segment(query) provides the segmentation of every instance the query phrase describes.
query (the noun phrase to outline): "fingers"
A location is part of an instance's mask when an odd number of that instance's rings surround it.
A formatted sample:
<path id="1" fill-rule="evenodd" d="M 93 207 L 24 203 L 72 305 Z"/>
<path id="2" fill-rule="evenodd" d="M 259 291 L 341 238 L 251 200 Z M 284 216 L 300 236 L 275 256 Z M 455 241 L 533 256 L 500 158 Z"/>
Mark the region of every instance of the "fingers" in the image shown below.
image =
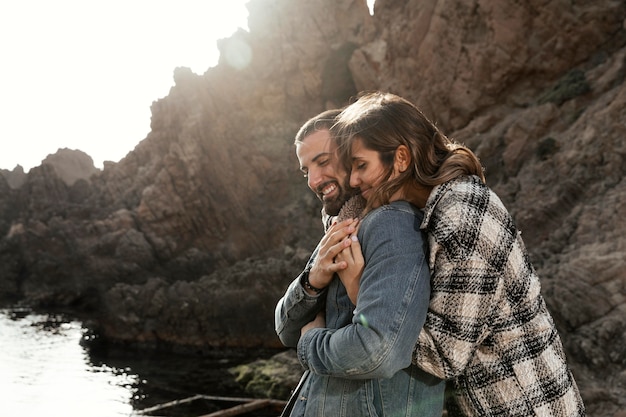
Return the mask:
<path id="1" fill-rule="evenodd" d="M 345 247 L 341 251 L 335 258 L 335 263 L 344 263 L 346 268 L 352 265 L 363 265 L 364 261 L 362 253 L 360 244 L 356 236 L 351 236 L 350 239 L 346 239 L 347 242 L 342 242 Z M 341 269 L 346 269 L 342 267 Z"/>
<path id="2" fill-rule="evenodd" d="M 354 233 L 357 229 L 358 219 L 348 219 L 341 222 L 333 224 L 328 230 L 322 239 L 320 249 L 318 253 L 318 256 L 323 263 L 332 263 L 335 257 L 344 247 L 349 246 L 350 242 L 345 241 L 347 237 Z"/>
<path id="3" fill-rule="evenodd" d="M 328 258 L 332 258 L 333 264 L 328 266 L 335 272 L 342 269 L 343 269 L 347 266 L 345 257 L 350 255 L 350 247 L 354 241 L 350 238 L 346 238 L 330 248 L 327 253 Z"/>
<path id="4" fill-rule="evenodd" d="M 326 232 L 322 240 L 322 244 L 326 244 L 333 245 L 340 241 L 346 237 L 354 233 L 357 229 L 359 219 L 347 219 L 341 222 L 335 223 L 334 222 L 331 226 Z"/>
<path id="5" fill-rule="evenodd" d="M 364 265 L 364 260 L 359 240 L 357 239 L 355 234 L 355 236 L 353 236 L 352 241 L 350 246 L 350 250 L 353 258 L 354 259 L 356 264 Z"/>
<path id="6" fill-rule="evenodd" d="M 343 249 L 342 243 L 347 246 L 344 240 L 357 231 L 358 219 L 349 219 L 333 225 L 326 233 L 322 242 L 321 252 L 326 251 L 330 251 L 333 258 L 337 255 L 338 251 Z"/>
<path id="7" fill-rule="evenodd" d="M 351 245 L 343 250 L 336 258 L 346 262 L 346 269 L 337 272 L 345 288 L 352 303 L 356 305 L 360 282 L 361 275 L 364 268 L 364 259 L 361 250 L 360 244 L 354 235 L 351 239 Z"/>
<path id="8" fill-rule="evenodd" d="M 348 267 L 348 263 L 344 260 L 336 260 L 337 255 L 352 244 L 352 240 L 348 237 L 356 232 L 358 225 L 358 219 L 347 219 L 341 222 L 334 223 L 328 230 L 322 240 L 318 254 L 310 271 L 309 276 L 309 280 L 312 285 L 318 288 L 322 288 L 328 285 L 332 278 L 333 274 Z"/>

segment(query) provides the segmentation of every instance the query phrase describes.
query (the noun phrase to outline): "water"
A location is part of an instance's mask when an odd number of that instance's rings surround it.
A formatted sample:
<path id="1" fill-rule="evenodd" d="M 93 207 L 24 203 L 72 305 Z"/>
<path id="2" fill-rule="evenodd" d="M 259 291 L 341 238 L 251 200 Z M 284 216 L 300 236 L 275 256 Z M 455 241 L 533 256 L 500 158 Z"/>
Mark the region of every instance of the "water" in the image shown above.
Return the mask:
<path id="1" fill-rule="evenodd" d="M 87 331 L 79 321 L 56 316 L 0 310 L 0 408 L 14 416 L 39 417 L 128 417 L 137 415 L 136 411 L 166 402 L 190 397 L 196 394 L 248 397 L 235 382 L 227 369 L 240 363 L 248 362 L 257 358 L 221 354 L 196 356 L 130 351 L 117 348 L 108 348 L 90 352 L 79 343 Z M 202 415 L 235 405 L 199 400 L 186 405 L 173 407 L 156 414 L 174 416 Z M 268 410 L 255 415 L 273 415 Z"/>
<path id="2" fill-rule="evenodd" d="M 11 319 L 7 312 L 3 310 L 0 314 L 0 394 L 3 399 L 3 408 L 10 410 L 12 415 L 21 416 L 81 416 L 104 417 L 129 416 L 133 410 L 130 400 L 134 395 L 139 376 L 127 370 L 110 367 L 104 364 L 96 366 L 91 363 L 88 354 L 79 343 L 84 331 L 78 321 L 61 322 L 51 321 L 48 316 L 34 315 Z"/>

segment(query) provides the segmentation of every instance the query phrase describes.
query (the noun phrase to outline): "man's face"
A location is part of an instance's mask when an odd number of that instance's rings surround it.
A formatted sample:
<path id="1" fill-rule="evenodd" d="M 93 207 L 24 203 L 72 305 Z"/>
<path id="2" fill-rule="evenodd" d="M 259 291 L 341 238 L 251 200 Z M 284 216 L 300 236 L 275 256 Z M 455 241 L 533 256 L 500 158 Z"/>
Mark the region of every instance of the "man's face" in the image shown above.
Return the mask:
<path id="1" fill-rule="evenodd" d="M 344 169 L 338 163 L 336 155 L 336 146 L 333 141 L 328 130 L 319 130 L 305 137 L 303 141 L 296 145 L 296 154 L 300 164 L 300 168 L 307 178 L 308 186 L 318 197 L 322 201 L 325 213 L 332 216 L 336 216 L 343 205 L 355 192 L 348 184 L 349 179 Z"/>

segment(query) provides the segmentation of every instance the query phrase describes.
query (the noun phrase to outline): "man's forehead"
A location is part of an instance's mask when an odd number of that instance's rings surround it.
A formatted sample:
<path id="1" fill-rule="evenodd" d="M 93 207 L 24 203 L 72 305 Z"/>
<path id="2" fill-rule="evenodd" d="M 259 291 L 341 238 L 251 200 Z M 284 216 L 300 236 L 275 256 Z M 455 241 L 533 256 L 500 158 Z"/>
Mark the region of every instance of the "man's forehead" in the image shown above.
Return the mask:
<path id="1" fill-rule="evenodd" d="M 318 130 L 307 136 L 303 139 L 302 143 L 306 145 L 311 148 L 330 151 L 333 142 L 331 138 L 330 132 L 327 130 Z"/>
<path id="2" fill-rule="evenodd" d="M 304 158 L 312 160 L 321 155 L 334 153 L 336 146 L 334 143 L 328 130 L 319 130 L 305 137 L 301 142 L 297 144 L 296 151 L 297 154 L 300 159 Z"/>

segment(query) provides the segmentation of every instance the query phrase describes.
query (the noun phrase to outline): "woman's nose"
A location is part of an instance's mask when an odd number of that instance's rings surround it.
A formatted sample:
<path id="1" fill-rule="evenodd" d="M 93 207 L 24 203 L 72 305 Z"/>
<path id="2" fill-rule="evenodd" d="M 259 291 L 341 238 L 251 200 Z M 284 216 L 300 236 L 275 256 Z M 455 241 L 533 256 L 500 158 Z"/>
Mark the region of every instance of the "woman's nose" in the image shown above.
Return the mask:
<path id="1" fill-rule="evenodd" d="M 359 179 L 357 174 L 353 172 L 350 175 L 350 186 L 353 188 L 358 188 L 358 187 L 360 184 L 360 179 Z"/>

